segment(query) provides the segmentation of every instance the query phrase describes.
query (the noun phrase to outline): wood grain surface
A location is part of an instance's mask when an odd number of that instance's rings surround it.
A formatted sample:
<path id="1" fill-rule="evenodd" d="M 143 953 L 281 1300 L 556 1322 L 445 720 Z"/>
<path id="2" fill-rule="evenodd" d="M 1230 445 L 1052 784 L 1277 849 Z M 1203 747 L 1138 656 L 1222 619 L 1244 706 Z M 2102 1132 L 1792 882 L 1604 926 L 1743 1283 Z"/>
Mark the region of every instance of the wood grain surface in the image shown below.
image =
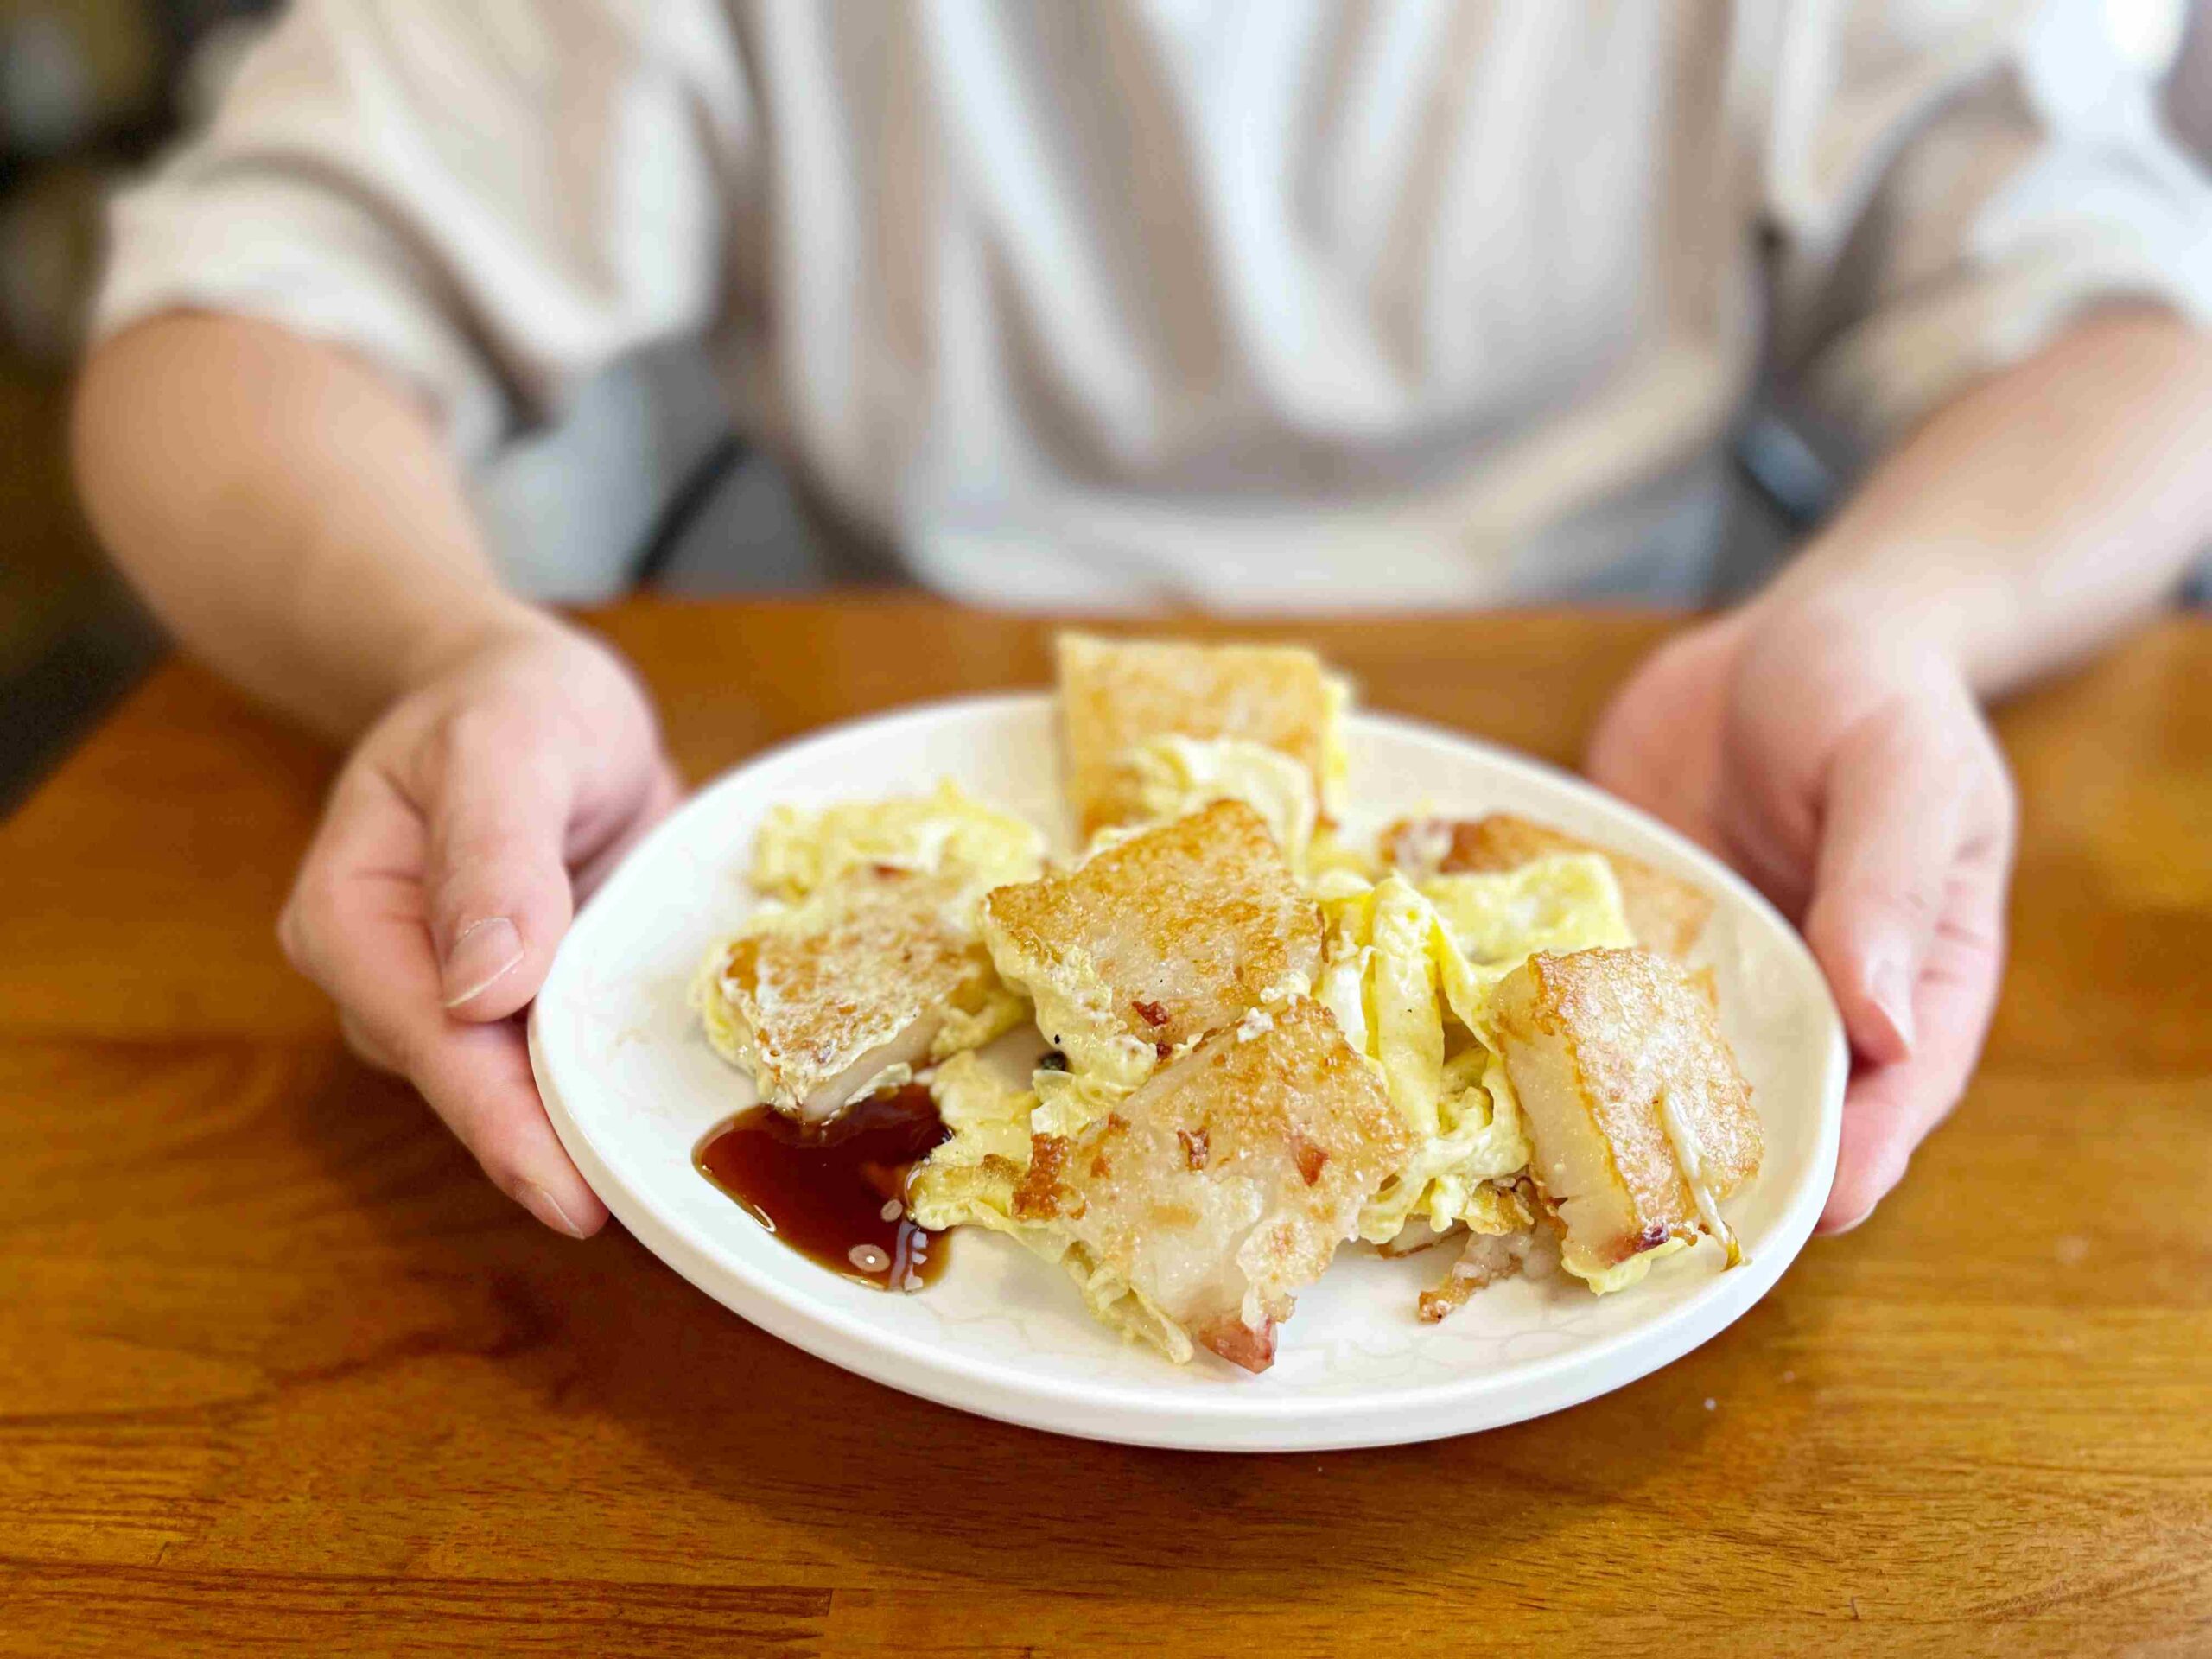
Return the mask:
<path id="1" fill-rule="evenodd" d="M 1438 1445 L 1317 1457 L 1198 1457 L 1090 1445 L 974 1420 L 853 1378 L 747 1327 L 613 1230 L 585 1245 L 550 1235 L 488 1188 L 410 1093 L 346 1058 L 326 1006 L 286 971 L 270 931 L 330 762 L 189 667 L 166 667 L 0 833 L 0 1654 L 262 1652 L 869 1655 L 1523 1653 L 2212 1654 L 2212 628 L 2174 621 L 2002 714 L 2026 805 L 2012 966 L 1986 1061 L 1961 1114 L 1923 1148 L 1903 1191 L 1857 1234 L 1815 1244 L 1739 1325 L 1659 1375 L 1552 1418 Z M 1047 626 L 912 599 L 711 607 L 634 602 L 596 618 L 654 683 L 677 755 L 696 779 L 821 722 L 924 696 L 1046 681 Z M 1537 614 L 1288 626 L 1359 677 L 1367 699 L 1571 762 L 1608 691 L 1672 624 L 1634 615 Z"/>

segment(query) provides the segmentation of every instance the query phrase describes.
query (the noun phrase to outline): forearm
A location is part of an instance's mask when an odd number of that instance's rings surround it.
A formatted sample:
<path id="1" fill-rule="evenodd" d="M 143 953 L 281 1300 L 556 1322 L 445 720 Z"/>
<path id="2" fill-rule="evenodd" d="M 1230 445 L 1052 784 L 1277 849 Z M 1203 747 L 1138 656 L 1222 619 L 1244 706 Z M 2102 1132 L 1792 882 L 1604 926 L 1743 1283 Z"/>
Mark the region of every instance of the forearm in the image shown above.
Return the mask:
<path id="1" fill-rule="evenodd" d="M 1878 467 L 1858 494 L 1758 603 L 1872 608 L 1904 634 L 1932 640 L 1959 656 L 1978 690 L 1992 695 L 2096 646 L 2158 605 L 2212 537 L 2212 342 L 2165 313 L 2135 310 L 2101 313 L 2033 358 L 1989 379 L 1948 405 Z"/>
<path id="2" fill-rule="evenodd" d="M 352 356 L 266 324 L 234 318 L 181 314 L 153 319 L 105 342 L 87 363 L 76 404 L 73 444 L 79 484 L 96 531 L 122 569 L 186 646 L 247 690 L 330 736 L 351 738 L 398 693 L 483 639 L 543 625 L 536 613 L 503 592 L 484 553 L 456 471 L 429 417 L 408 395 Z"/>

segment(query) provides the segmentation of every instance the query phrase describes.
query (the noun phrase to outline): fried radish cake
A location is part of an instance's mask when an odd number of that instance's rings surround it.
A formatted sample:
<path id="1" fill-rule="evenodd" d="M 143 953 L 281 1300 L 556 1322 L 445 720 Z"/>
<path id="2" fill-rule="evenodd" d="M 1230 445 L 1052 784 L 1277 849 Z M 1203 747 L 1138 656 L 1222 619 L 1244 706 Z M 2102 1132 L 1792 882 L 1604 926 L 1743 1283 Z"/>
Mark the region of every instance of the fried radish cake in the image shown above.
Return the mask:
<path id="1" fill-rule="evenodd" d="M 1014 1211 L 1020 1218 L 1055 1225 L 1201 1345 L 1250 1372 L 1273 1363 L 1277 1326 L 1292 1314 L 1294 1294 L 1319 1277 L 1341 1243 L 1354 1236 L 1362 1204 L 1404 1155 L 1409 1134 L 1387 1098 L 1377 1068 L 1350 1047 L 1325 1007 L 1303 997 L 1271 1014 L 1258 1010 L 1164 1069 L 1105 1116 L 1072 1139 L 1038 1138 Z"/>
<path id="2" fill-rule="evenodd" d="M 763 1103 L 812 1123 L 826 1122 L 872 1091 L 907 1080 L 915 1067 L 988 1041 L 1020 1020 L 1024 1005 L 1001 985 L 972 926 L 973 898 L 963 880 L 887 866 L 856 866 L 822 887 L 797 907 L 764 912 L 711 958 L 693 994 L 711 1042 L 724 1056 L 752 1074 Z"/>
<path id="3" fill-rule="evenodd" d="M 1076 1071 L 1132 1086 L 1176 1050 L 1239 1020 L 1249 1011 L 1310 990 L 1321 954 L 1320 917 L 1260 816 L 1243 803 L 1225 801 L 1106 848 L 1070 873 L 995 889 L 982 901 L 980 928 L 1001 976 L 1034 999 L 1039 1028 Z"/>
<path id="4" fill-rule="evenodd" d="M 1603 1292 L 1636 1282 L 1656 1257 L 1708 1236 L 1720 1241 L 1736 1260 L 1734 1238 L 1717 1206 L 1756 1173 L 1764 1148 L 1750 1090 L 1717 1024 L 1713 1004 L 1694 976 L 1651 950 L 1633 949 L 1536 954 L 1502 981 L 1490 1004 L 1494 1029 L 1533 1144 L 1531 1174 L 1563 1231 L 1563 1265 Z"/>

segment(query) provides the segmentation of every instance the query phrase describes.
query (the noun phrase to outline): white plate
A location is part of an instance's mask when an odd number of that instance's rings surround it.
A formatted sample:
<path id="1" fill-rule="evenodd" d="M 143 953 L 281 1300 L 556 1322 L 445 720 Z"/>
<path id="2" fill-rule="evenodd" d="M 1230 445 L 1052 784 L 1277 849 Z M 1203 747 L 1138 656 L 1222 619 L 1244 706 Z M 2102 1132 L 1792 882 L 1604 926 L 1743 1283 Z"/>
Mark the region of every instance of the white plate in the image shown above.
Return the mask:
<path id="1" fill-rule="evenodd" d="M 1808 1238 L 1834 1176 L 1847 1065 L 1840 1024 L 1820 972 L 1795 932 L 1743 881 L 1681 838 L 1586 785 L 1537 763 L 1433 727 L 1365 713 L 1350 723 L 1352 801 L 1376 821 L 1408 811 L 1510 810 L 1554 823 L 1699 881 L 1719 900 L 1700 952 L 1719 972 L 1725 1027 L 1754 1090 L 1768 1144 L 1761 1176 L 1728 1205 L 1749 1262 L 1722 1274 L 1710 1246 L 1661 1264 L 1639 1289 L 1600 1300 L 1562 1275 L 1496 1286 L 1439 1326 L 1415 1319 L 1415 1293 L 1444 1271 L 1442 1251 L 1395 1262 L 1350 1249 L 1300 1300 L 1271 1371 L 1253 1378 L 1205 1356 L 1180 1368 L 1091 1322 L 1062 1272 L 995 1236 L 962 1229 L 941 1280 L 919 1295 L 892 1295 L 850 1282 L 783 1247 L 693 1167 L 693 1149 L 710 1128 L 753 1100 L 748 1083 L 709 1051 L 685 1004 L 692 971 L 751 904 L 742 878 L 754 829 L 766 808 L 928 788 L 943 778 L 1065 834 L 1050 697 L 1022 695 L 927 705 L 824 731 L 753 760 L 701 792 L 645 840 L 585 908 L 563 945 L 530 1020 L 532 1062 L 552 1122 L 584 1175 L 632 1234 L 696 1285 L 754 1324 L 827 1360 L 892 1386 L 988 1416 L 1099 1440 L 1223 1451 L 1313 1449 L 1417 1441 L 1490 1427 L 1549 1412 L 1617 1388 L 1676 1358 L 1725 1328 L 1772 1286 Z"/>

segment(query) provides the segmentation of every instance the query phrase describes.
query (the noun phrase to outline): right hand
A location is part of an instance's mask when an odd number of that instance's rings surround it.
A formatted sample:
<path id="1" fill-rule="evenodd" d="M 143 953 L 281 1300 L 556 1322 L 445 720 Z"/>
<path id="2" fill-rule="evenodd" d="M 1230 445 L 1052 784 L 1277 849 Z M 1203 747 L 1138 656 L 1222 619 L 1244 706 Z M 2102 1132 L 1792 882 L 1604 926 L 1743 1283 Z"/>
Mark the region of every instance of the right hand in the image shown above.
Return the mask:
<path id="1" fill-rule="evenodd" d="M 519 1015 L 542 985 L 576 902 L 629 844 L 681 799 L 682 784 L 662 751 L 654 715 L 641 686 L 607 646 L 550 619 L 536 617 L 447 664 L 392 705 L 359 742 L 339 776 L 277 928 L 287 957 L 335 1000 L 347 1042 L 369 1062 L 409 1077 L 495 1183 L 549 1227 L 579 1238 L 597 1231 L 608 1213 L 560 1146 L 535 1089 Z"/>

